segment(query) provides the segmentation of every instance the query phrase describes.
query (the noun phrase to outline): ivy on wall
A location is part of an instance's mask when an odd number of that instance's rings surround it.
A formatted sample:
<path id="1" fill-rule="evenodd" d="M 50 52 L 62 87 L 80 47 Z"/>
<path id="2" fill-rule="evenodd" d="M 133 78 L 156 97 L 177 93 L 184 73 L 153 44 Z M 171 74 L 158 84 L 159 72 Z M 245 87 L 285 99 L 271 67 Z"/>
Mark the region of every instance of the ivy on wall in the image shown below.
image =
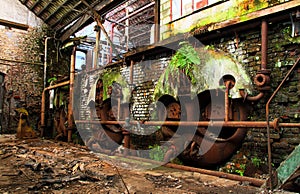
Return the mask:
<path id="1" fill-rule="evenodd" d="M 46 25 L 42 25 L 34 28 L 29 29 L 28 33 L 23 37 L 23 41 L 20 45 L 21 49 L 23 52 L 23 60 L 26 61 L 35 62 L 34 64 L 31 64 L 31 68 L 38 74 L 38 77 L 42 78 L 44 73 L 43 65 L 45 58 L 45 41 L 46 37 L 51 37 L 47 42 L 47 78 L 56 77 L 64 77 L 69 75 L 69 66 L 70 62 L 71 48 L 69 48 L 62 50 L 61 47 L 61 42 L 54 38 L 54 32 L 49 29 Z M 36 62 L 40 62 L 39 66 Z"/>

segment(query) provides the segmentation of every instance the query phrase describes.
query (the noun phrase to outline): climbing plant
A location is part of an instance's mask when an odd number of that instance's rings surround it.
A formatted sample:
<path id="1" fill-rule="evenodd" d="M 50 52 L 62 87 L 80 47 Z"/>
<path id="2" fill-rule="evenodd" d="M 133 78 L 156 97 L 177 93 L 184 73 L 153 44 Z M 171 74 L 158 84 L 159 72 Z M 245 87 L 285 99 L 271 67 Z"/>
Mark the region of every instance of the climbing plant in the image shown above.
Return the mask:
<path id="1" fill-rule="evenodd" d="M 42 78 L 44 73 L 43 62 L 44 62 L 45 44 L 45 37 L 53 37 L 46 43 L 48 44 L 47 49 L 47 77 L 67 76 L 69 73 L 70 56 L 71 52 L 70 48 L 65 50 L 60 49 L 60 42 L 54 38 L 54 33 L 47 25 L 43 25 L 36 27 L 29 29 L 27 34 L 24 35 L 20 44 L 20 48 L 23 53 L 23 61 L 29 62 L 36 62 L 29 66 L 37 73 L 40 78 Z"/>

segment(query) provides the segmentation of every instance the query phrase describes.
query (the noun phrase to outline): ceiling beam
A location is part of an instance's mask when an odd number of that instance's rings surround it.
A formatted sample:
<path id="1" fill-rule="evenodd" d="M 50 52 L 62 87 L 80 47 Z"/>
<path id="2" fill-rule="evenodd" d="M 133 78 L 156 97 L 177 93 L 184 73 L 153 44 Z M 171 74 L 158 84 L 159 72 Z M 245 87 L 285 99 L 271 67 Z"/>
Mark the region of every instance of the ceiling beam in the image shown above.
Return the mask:
<path id="1" fill-rule="evenodd" d="M 30 10 L 34 10 L 35 6 L 41 2 L 40 0 L 36 0 L 34 4 L 30 7 Z"/>
<path id="2" fill-rule="evenodd" d="M 63 42 L 69 38 L 70 36 L 74 34 L 74 32 L 78 31 L 82 26 L 84 24 L 90 19 L 92 15 L 91 11 L 87 11 L 77 22 L 75 22 L 73 26 L 68 29 L 64 32 L 63 33 L 60 38 L 62 42 Z M 114 0 L 105 0 L 95 6 L 93 9 L 96 10 L 100 10 L 102 9 L 110 3 L 114 2 L 112 1 Z"/>
<path id="3" fill-rule="evenodd" d="M 21 1 L 25 6 L 28 0 L 21 0 Z"/>
<path id="4" fill-rule="evenodd" d="M 89 8 L 86 8 L 74 18 L 72 18 L 72 20 L 67 24 L 61 27 L 56 29 L 56 31 L 60 31 L 74 21 L 80 17 L 89 10 L 87 9 Z M 83 2 L 79 1 L 78 3 L 73 6 L 71 10 L 73 10 L 79 5 Z M 91 6 L 95 6 L 98 2 L 99 4 L 99 0 L 97 1 L 94 2 L 94 4 L 93 2 Z M 53 25 L 53 29 L 55 25 L 56 26 L 58 22 L 57 22 Z M 65 16 L 67 16 L 66 14 Z"/>
<path id="5" fill-rule="evenodd" d="M 53 0 L 49 1 L 47 5 L 43 7 L 45 8 L 42 9 L 37 13 L 36 14 L 39 18 L 42 13 L 43 12 L 47 9 L 52 2 L 52 1 Z"/>
<path id="6" fill-rule="evenodd" d="M 46 17 L 44 21 L 47 23 L 50 18 L 56 13 L 57 13 L 58 10 L 62 8 L 62 6 L 68 2 L 68 0 L 63 1 L 59 6 L 56 7 L 56 8 L 50 15 Z"/>

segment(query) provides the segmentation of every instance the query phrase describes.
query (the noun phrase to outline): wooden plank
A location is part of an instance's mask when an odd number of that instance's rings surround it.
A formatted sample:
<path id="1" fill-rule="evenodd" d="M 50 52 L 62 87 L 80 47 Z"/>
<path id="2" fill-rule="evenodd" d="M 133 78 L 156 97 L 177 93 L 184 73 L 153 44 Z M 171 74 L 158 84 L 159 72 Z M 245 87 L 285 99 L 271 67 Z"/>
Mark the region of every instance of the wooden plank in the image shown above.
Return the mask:
<path id="1" fill-rule="evenodd" d="M 29 27 L 28 25 L 19 23 L 6 20 L 0 19 L 0 25 L 1 25 L 5 26 L 19 29 L 23 30 L 27 30 Z"/>
<path id="2" fill-rule="evenodd" d="M 63 7 L 61 6 L 63 6 L 69 1 L 67 0 L 63 1 L 59 6 L 55 7 L 57 8 L 53 11 L 55 12 L 53 12 L 43 20 L 45 21 L 43 22 L 47 23 L 50 18 L 60 9 Z M 49 5 L 48 3 L 47 7 Z"/>
<path id="3" fill-rule="evenodd" d="M 47 9 L 48 9 L 49 5 L 53 2 L 51 1 L 53 0 L 49 1 L 47 5 L 43 7 L 45 8 L 41 9 L 38 13 L 35 14 L 40 17 L 40 16 L 42 13 L 43 12 Z"/>
<path id="4" fill-rule="evenodd" d="M 68 39 L 71 35 L 83 27 L 82 25 L 84 25 L 90 19 L 92 15 L 91 11 L 87 11 L 78 21 L 73 24 L 73 26 L 68 29 L 64 32 L 63 33 L 60 38 L 62 42 L 63 42 Z M 95 10 L 100 10 L 102 9 L 110 3 L 114 2 L 112 1 L 114 0 L 107 0 L 103 1 L 99 4 L 92 8 Z"/>
<path id="5" fill-rule="evenodd" d="M 30 10 L 34 10 L 35 6 L 39 4 L 41 1 L 40 0 L 36 0 L 32 6 L 31 5 Z"/>

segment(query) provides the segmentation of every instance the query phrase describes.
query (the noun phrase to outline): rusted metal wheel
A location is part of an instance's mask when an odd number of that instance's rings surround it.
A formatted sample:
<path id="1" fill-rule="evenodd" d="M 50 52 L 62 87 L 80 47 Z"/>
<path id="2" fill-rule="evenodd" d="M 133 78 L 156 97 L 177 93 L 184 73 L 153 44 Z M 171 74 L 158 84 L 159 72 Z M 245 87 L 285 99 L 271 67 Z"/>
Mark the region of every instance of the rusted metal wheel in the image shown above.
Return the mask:
<path id="1" fill-rule="evenodd" d="M 93 136 L 89 141 L 88 146 L 94 147 L 90 144 L 98 143 L 97 144 L 96 152 L 98 150 L 101 152 L 105 152 L 114 151 L 118 146 L 122 144 L 122 139 L 123 141 L 124 136 L 122 133 L 122 129 L 120 125 L 103 125 L 99 126 L 94 126 L 93 132 Z M 115 121 L 118 110 L 117 106 L 114 106 L 118 103 L 116 101 L 110 98 L 109 98 L 104 101 L 103 102 L 101 107 L 99 107 L 98 114 L 100 120 L 103 121 Z"/>
<path id="2" fill-rule="evenodd" d="M 180 155 L 181 160 L 186 164 L 194 166 L 205 167 L 213 167 L 224 162 L 232 156 L 237 150 L 241 146 L 242 142 L 246 135 L 247 129 L 243 128 L 223 127 L 198 127 L 195 135 L 193 139 L 186 148 Z M 211 91 L 206 91 L 198 95 L 199 104 L 201 109 L 200 110 L 200 121 L 219 120 L 223 121 L 225 112 L 225 96 L 223 90 L 209 90 Z M 230 121 L 242 121 L 247 119 L 247 108 L 245 104 L 241 100 L 237 99 L 231 99 L 229 109 L 229 117 Z"/>
<path id="3" fill-rule="evenodd" d="M 189 133 L 189 127 L 185 128 L 186 132 L 185 134 L 181 134 L 175 133 L 178 127 L 172 126 L 162 126 L 162 131 L 165 141 L 168 141 L 172 136 L 178 139 L 182 138 L 180 142 L 186 142 L 184 146 L 185 148 L 183 152 L 178 157 L 187 165 L 203 167 L 212 167 L 226 161 L 231 156 L 232 156 L 241 145 L 244 138 L 248 130 L 244 128 L 222 127 L 198 127 L 194 135 Z M 158 111 L 160 111 L 159 118 L 161 120 L 178 121 L 187 121 L 189 117 L 195 113 L 195 111 L 200 111 L 200 116 L 199 121 L 208 121 L 212 120 L 219 121 L 224 121 L 225 113 L 228 112 L 228 117 L 230 121 L 242 121 L 247 119 L 247 106 L 240 99 L 229 99 L 229 110 L 225 111 L 225 94 L 223 90 L 210 90 L 202 92 L 198 96 L 198 102 L 194 101 L 195 103 L 199 103 L 199 106 L 185 106 L 185 103 L 192 103 L 189 101 L 179 101 L 184 104 L 180 104 L 173 97 L 166 95 L 161 98 L 160 101 L 163 105 Z M 177 151 L 181 149 L 179 144 L 174 146 Z M 192 135 L 191 141 L 187 140 Z M 193 110 L 197 108 L 201 110 Z"/>
<path id="4" fill-rule="evenodd" d="M 176 99 L 169 95 L 164 95 L 157 101 L 159 102 L 158 105 L 157 110 L 158 114 L 158 118 L 161 122 L 162 120 L 169 121 L 180 121 L 181 117 L 181 108 L 179 102 L 176 101 Z M 177 129 L 177 127 L 175 126 L 167 126 L 163 125 L 162 128 L 162 133 L 165 141 L 169 140 L 175 133 Z"/>

